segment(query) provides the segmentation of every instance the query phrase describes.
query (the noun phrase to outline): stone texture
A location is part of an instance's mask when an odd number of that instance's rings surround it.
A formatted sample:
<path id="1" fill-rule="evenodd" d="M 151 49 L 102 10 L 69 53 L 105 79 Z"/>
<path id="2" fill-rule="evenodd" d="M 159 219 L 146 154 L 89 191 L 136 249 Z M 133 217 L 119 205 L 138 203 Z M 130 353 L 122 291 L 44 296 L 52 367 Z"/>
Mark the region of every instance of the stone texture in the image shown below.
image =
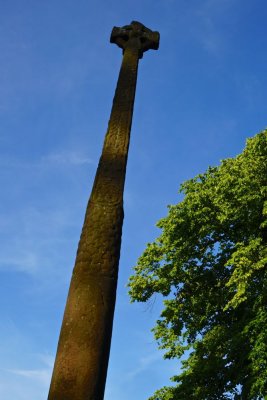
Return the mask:
<path id="1" fill-rule="evenodd" d="M 123 193 L 134 102 L 138 64 L 139 59 L 148 48 L 158 48 L 159 34 L 149 30 L 139 23 L 134 22 L 130 25 L 122 28 L 114 28 L 111 37 L 111 41 L 119 45 L 123 50 L 124 54 L 113 103 L 109 124 L 91 195 L 88 203 L 66 305 L 48 399 L 49 400 L 103 400 L 104 392 L 109 355 L 117 284 L 123 217 Z"/>

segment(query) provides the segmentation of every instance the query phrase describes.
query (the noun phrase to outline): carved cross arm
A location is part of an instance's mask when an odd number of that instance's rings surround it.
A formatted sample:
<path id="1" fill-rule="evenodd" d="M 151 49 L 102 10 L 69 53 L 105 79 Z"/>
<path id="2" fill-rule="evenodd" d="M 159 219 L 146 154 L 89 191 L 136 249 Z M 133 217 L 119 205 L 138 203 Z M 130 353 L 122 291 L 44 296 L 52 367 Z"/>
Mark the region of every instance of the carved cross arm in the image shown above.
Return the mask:
<path id="1" fill-rule="evenodd" d="M 144 52 L 150 49 L 158 50 L 159 46 L 159 41 L 160 37 L 159 32 L 150 30 L 142 24 L 136 21 L 132 21 L 130 25 L 128 25 L 121 27 L 114 27 L 111 34 L 110 42 L 116 44 L 125 51 L 128 47 L 138 51 L 139 58 L 142 58 Z"/>

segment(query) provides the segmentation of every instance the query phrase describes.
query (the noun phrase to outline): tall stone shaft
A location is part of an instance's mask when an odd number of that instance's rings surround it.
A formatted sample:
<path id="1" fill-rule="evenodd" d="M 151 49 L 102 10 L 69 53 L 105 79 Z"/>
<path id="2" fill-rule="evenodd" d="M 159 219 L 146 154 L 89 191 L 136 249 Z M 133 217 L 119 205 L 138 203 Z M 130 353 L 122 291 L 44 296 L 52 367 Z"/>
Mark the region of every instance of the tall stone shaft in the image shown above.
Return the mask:
<path id="1" fill-rule="evenodd" d="M 113 28 L 110 41 L 122 48 L 124 53 L 106 136 L 93 187 L 86 212 L 64 314 L 58 345 L 57 353 L 52 377 L 48 400 L 103 400 L 105 385 L 110 348 L 116 293 L 123 218 L 123 193 L 134 102 L 137 76 L 138 62 L 145 51 L 151 48 L 157 49 L 159 44 L 159 34 L 148 29 L 138 22 L 133 21 L 130 25 L 120 28 Z"/>

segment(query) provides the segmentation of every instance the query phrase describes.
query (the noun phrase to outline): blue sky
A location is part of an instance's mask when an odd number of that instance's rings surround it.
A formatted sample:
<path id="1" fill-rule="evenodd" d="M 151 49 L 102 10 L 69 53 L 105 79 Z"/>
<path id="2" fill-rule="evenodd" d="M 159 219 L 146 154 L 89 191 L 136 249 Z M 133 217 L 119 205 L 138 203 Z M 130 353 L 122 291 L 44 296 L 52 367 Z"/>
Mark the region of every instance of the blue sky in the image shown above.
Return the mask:
<path id="1" fill-rule="evenodd" d="M 126 285 L 131 271 L 147 242 L 152 241 L 160 232 L 155 226 L 156 221 L 167 214 L 167 205 L 179 202 L 178 190 L 180 183 L 204 171 L 211 165 L 217 165 L 221 159 L 234 156 L 242 151 L 246 139 L 267 127 L 266 89 L 267 85 L 267 4 L 265 0 L 138 0 L 134 1 L 58 0 L 0 0 L 0 176 L 2 191 L 0 206 L 1 245 L 0 264 L 1 285 L 0 352 L 0 398 L 4 400 L 46 400 L 66 297 L 83 219 L 107 125 L 121 60 L 121 50 L 108 42 L 112 27 L 125 25 L 136 19 L 161 34 L 160 49 L 146 53 L 140 63 L 125 192 L 125 211 L 118 291 L 110 363 L 105 400 L 144 400 L 161 386 L 169 384 L 169 377 L 179 372 L 179 362 L 164 361 L 150 332 L 161 310 L 161 299 L 157 297 L 147 304 L 129 304 Z"/>

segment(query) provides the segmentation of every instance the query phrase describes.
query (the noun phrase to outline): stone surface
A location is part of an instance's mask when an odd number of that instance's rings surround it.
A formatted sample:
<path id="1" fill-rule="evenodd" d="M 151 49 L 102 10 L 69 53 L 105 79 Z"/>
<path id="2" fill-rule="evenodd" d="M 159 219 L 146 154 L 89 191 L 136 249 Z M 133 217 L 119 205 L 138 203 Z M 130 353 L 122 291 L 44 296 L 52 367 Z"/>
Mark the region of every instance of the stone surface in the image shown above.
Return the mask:
<path id="1" fill-rule="evenodd" d="M 112 41 L 124 49 L 124 54 L 105 140 L 92 191 L 88 204 L 67 300 L 60 336 L 48 400 L 103 400 L 104 392 L 110 348 L 116 293 L 123 218 L 123 193 L 136 85 L 138 61 L 143 52 L 149 49 L 158 47 L 158 35 L 149 30 L 139 23 L 135 22 L 124 28 L 114 28 L 112 32 Z M 127 31 L 127 38 L 123 31 Z"/>
<path id="2" fill-rule="evenodd" d="M 115 43 L 125 51 L 125 49 L 131 47 L 138 50 L 139 58 L 142 58 L 144 52 L 150 49 L 158 50 L 159 45 L 159 41 L 160 37 L 159 32 L 150 30 L 142 24 L 136 21 L 132 21 L 130 25 L 127 25 L 120 28 L 115 26 L 112 31 L 110 39 L 111 43 Z"/>

